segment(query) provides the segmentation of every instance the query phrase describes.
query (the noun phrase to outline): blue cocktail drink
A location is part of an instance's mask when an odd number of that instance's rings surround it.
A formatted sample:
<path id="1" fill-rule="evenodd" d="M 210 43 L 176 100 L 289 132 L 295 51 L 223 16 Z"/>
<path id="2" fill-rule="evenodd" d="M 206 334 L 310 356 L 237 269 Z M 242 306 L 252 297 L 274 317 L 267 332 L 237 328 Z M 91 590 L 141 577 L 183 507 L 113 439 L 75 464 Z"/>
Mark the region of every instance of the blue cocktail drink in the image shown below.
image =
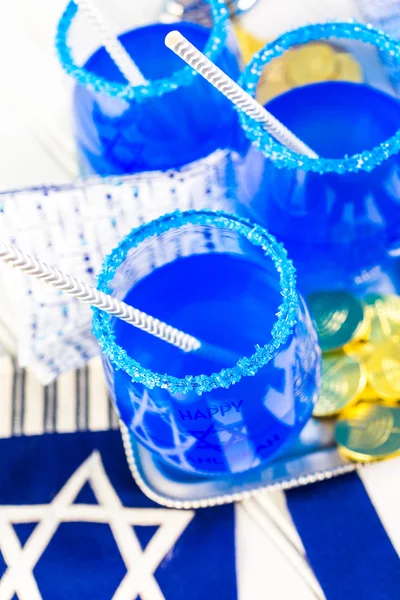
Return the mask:
<path id="1" fill-rule="evenodd" d="M 399 178 L 400 104 L 399 99 L 365 84 L 334 81 L 298 87 L 274 99 L 267 104 L 268 110 L 280 120 L 319 155 L 320 159 L 310 159 L 283 148 L 265 136 L 258 125 L 243 116 L 243 124 L 249 136 L 263 152 L 266 158 L 264 180 L 251 204 L 255 217 L 285 244 L 298 270 L 300 290 L 307 294 L 313 291 L 346 288 L 360 295 L 372 292 L 388 293 L 400 290 L 400 281 L 396 275 L 394 255 L 398 254 L 400 235 L 400 182 Z M 258 73 L 279 47 L 279 53 L 298 42 L 321 38 L 357 36 L 364 41 L 389 44 L 390 40 L 380 39 L 373 29 L 352 24 L 328 24 L 306 27 L 285 35 L 254 61 L 244 76 L 244 88 L 254 91 Z M 399 59 L 399 49 L 393 39 L 392 46 Z"/>
<path id="2" fill-rule="evenodd" d="M 294 270 L 283 249 L 266 231 L 244 219 L 210 211 L 192 211 L 163 217 L 131 232 L 106 260 L 99 278 L 99 287 L 206 342 L 228 349 L 238 357 L 237 364 L 223 364 L 212 356 L 203 359 L 197 353 L 186 353 L 127 324 L 96 312 L 94 318 L 94 332 L 103 351 L 103 360 L 109 388 L 121 418 L 135 439 L 163 462 L 186 472 L 218 475 L 243 472 L 272 460 L 301 430 L 309 418 L 318 392 L 320 358 L 315 333 L 305 306 L 296 292 Z"/>
<path id="3" fill-rule="evenodd" d="M 236 80 L 239 75 L 238 48 L 231 27 L 228 11 L 223 0 L 210 0 L 214 25 L 212 30 L 192 23 L 179 23 L 172 25 L 154 24 L 132 30 L 120 36 L 120 41 L 134 60 L 149 85 L 135 86 L 129 85 L 103 47 L 97 50 L 81 68 L 76 66 L 67 44 L 67 34 L 76 8 L 68 8 L 59 25 L 57 48 L 62 65 L 77 81 L 74 97 L 74 112 L 79 160 L 83 174 L 95 173 L 106 175 L 173 169 L 209 155 L 218 149 L 243 148 L 247 144 L 238 124 L 237 115 L 228 101 L 188 67 L 182 69 L 182 61 L 163 44 L 166 34 L 174 28 L 179 30 L 198 47 L 208 53 L 212 60 Z"/>

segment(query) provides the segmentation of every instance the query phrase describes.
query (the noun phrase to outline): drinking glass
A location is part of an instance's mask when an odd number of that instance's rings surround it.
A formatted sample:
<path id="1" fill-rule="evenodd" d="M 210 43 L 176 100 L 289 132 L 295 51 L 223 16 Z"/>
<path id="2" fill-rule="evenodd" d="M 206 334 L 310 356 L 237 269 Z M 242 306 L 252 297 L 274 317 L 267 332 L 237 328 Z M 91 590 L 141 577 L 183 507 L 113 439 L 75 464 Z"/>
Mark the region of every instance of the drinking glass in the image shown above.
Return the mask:
<path id="1" fill-rule="evenodd" d="M 248 143 L 239 125 L 237 114 L 228 100 L 181 61 L 164 43 L 165 35 L 173 29 L 177 29 L 234 79 L 239 76 L 240 55 L 224 0 L 209 0 L 213 23 L 212 29 L 188 22 L 169 24 L 157 23 L 135 28 L 121 35 L 119 39 L 137 65 L 149 85 L 132 86 L 127 82 L 103 47 L 94 52 L 82 67 L 77 66 L 68 43 L 70 29 L 78 9 L 74 2 L 70 2 L 58 25 L 56 45 L 60 61 L 65 71 L 76 80 L 73 109 L 79 160 L 82 174 L 96 173 L 104 176 L 147 171 L 174 169 L 209 155 L 219 149 L 245 150 Z"/>
<path id="2" fill-rule="evenodd" d="M 205 359 L 197 353 L 185 353 L 173 346 L 100 311 L 94 310 L 93 331 L 100 345 L 109 391 L 122 420 L 138 443 L 148 449 L 163 466 L 194 474 L 219 475 L 244 472 L 274 459 L 300 432 L 310 417 L 318 393 L 320 357 L 316 334 L 303 300 L 297 293 L 294 268 L 283 247 L 263 228 L 245 219 L 227 213 L 203 210 L 170 213 L 133 230 L 106 258 L 98 279 L 99 288 L 208 343 L 227 349 L 237 357 L 236 364 L 221 363 L 222 358 L 212 354 Z"/>
<path id="3" fill-rule="evenodd" d="M 308 296 L 310 292 L 345 288 L 360 296 L 373 292 L 386 294 L 400 291 L 400 284 L 397 263 L 400 235 L 400 183 L 399 174 L 400 124 L 400 103 L 384 76 L 384 71 L 376 56 L 388 54 L 393 64 L 400 65 L 400 49 L 395 40 L 368 25 L 353 23 L 327 23 L 306 26 L 287 33 L 268 45 L 255 56 L 245 71 L 241 83 L 254 97 L 260 76 L 266 65 L 296 45 L 318 40 L 329 40 L 334 45 L 341 42 L 354 45 L 358 53 L 364 56 L 365 82 L 331 81 L 297 87 L 271 100 L 266 106 L 270 111 L 321 157 L 316 159 L 297 154 L 277 143 L 251 118 L 241 114 L 241 122 L 248 137 L 265 156 L 264 181 L 249 204 L 257 219 L 284 243 L 297 268 L 300 291 Z M 378 67 L 368 74 L 375 62 Z"/>

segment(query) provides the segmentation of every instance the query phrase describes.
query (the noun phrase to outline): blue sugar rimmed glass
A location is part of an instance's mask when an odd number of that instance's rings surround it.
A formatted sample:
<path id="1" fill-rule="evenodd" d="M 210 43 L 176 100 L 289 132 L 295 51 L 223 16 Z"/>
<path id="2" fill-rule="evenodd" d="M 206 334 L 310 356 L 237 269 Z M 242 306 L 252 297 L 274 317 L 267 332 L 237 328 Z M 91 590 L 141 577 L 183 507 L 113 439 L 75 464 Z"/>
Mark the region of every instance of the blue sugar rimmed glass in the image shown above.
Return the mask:
<path id="1" fill-rule="evenodd" d="M 295 153 L 283 147 L 250 118 L 241 113 L 240 118 L 246 135 L 265 156 L 264 182 L 250 204 L 256 218 L 283 241 L 296 265 L 299 279 L 299 289 L 306 294 L 316 291 L 346 288 L 360 296 L 372 292 L 385 293 L 400 292 L 399 270 L 397 265 L 400 243 L 400 193 L 399 162 L 400 140 L 400 103 L 397 98 L 369 85 L 338 81 L 331 81 L 296 88 L 275 98 L 266 105 L 271 112 L 319 154 L 320 158 L 312 159 Z M 307 26 L 289 32 L 267 45 L 254 57 L 242 75 L 241 84 L 253 97 L 261 74 L 266 65 L 295 45 L 317 40 L 326 40 L 368 43 L 391 58 L 391 63 L 400 67 L 400 47 L 396 40 L 369 25 L 354 23 L 327 23 Z"/>
<path id="2" fill-rule="evenodd" d="M 100 345 L 109 390 L 121 418 L 137 442 L 149 450 L 160 462 L 160 468 L 174 468 L 185 473 L 214 476 L 244 472 L 270 462 L 296 438 L 310 417 L 318 393 L 320 358 L 316 335 L 304 303 L 297 293 L 295 271 L 282 246 L 264 229 L 247 220 L 221 212 L 200 210 L 172 213 L 133 230 L 106 259 L 98 279 L 98 287 L 208 342 L 227 348 L 239 357 L 236 365 L 222 364 L 213 359 L 204 359 L 193 353 L 185 353 L 100 311 L 94 310 L 93 331 Z"/>
<path id="3" fill-rule="evenodd" d="M 240 56 L 229 18 L 229 13 L 223 0 L 210 0 L 213 30 L 192 23 L 154 24 L 132 30 L 120 36 L 120 40 L 134 59 L 149 84 L 135 87 L 128 84 L 103 48 L 96 51 L 82 67 L 77 66 L 68 45 L 69 31 L 78 9 L 74 3 L 70 2 L 58 25 L 56 46 L 59 58 L 64 70 L 77 81 L 74 97 L 74 112 L 79 160 L 82 174 L 112 175 L 177 168 L 211 154 L 218 149 L 245 149 L 247 142 L 239 126 L 237 115 L 228 101 L 188 67 L 182 68 L 183 62 L 163 44 L 167 32 L 177 28 L 234 79 L 238 79 Z"/>

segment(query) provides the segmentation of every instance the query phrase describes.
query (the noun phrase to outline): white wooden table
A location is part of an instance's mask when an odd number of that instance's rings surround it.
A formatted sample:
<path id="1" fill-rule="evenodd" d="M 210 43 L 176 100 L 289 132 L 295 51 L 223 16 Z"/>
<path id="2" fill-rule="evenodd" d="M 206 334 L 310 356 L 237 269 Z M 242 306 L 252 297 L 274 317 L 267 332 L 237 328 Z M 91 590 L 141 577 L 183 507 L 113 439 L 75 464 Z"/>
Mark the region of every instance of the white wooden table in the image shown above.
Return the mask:
<path id="1" fill-rule="evenodd" d="M 56 23 L 65 5 L 65 0 L 18 0 L 18 2 L 2 2 L 0 6 L 0 70 L 2 83 L 0 93 L 0 189 L 9 189 L 44 183 L 60 183 L 69 181 L 78 175 L 74 149 L 69 106 L 71 86 L 59 66 L 53 50 L 53 39 Z M 237 506 L 237 563 L 240 600 L 287 600 L 293 598 L 304 600 L 324 597 L 301 552 L 293 550 L 293 546 L 287 540 L 287 534 L 295 540 L 297 535 L 287 510 L 284 493 L 275 493 L 267 496 L 273 510 L 283 517 L 287 530 L 285 535 L 271 522 L 265 521 L 261 528 L 248 513 L 258 509 L 251 504 Z M 260 38 L 270 38 L 290 27 L 310 21 L 358 16 L 354 0 L 261 0 L 251 13 L 243 17 L 243 24 Z M 362 471 L 361 477 L 397 552 L 400 553 L 400 521 L 398 514 L 400 503 L 400 458 L 386 463 L 373 466 Z M 101 6 L 112 15 L 117 32 L 121 29 L 127 15 L 132 11 L 133 0 L 101 0 Z M 140 9 L 139 22 L 153 19 L 159 12 L 162 0 L 135 0 Z"/>

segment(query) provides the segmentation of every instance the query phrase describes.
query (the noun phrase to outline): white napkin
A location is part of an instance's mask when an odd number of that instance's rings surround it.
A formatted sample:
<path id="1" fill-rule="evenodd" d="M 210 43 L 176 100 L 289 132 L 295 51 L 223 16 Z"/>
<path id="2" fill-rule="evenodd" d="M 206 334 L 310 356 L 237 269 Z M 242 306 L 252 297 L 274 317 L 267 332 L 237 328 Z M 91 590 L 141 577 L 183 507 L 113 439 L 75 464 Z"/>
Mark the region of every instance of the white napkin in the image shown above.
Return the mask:
<path id="1" fill-rule="evenodd" d="M 103 257 L 134 227 L 174 210 L 204 207 L 229 210 L 235 189 L 234 182 L 240 175 L 242 161 L 223 151 L 218 151 L 207 158 L 173 172 L 144 174 L 102 180 L 95 178 L 62 187 L 50 186 L 0 194 L 0 238 L 26 252 L 73 275 L 94 286 Z M 3 291 L 1 304 L 7 303 L 11 313 L 9 326 L 16 335 L 20 365 L 31 368 L 45 385 L 64 371 L 80 367 L 99 352 L 91 331 L 91 311 L 89 306 L 5 265 L 1 265 L 0 273 Z"/>

